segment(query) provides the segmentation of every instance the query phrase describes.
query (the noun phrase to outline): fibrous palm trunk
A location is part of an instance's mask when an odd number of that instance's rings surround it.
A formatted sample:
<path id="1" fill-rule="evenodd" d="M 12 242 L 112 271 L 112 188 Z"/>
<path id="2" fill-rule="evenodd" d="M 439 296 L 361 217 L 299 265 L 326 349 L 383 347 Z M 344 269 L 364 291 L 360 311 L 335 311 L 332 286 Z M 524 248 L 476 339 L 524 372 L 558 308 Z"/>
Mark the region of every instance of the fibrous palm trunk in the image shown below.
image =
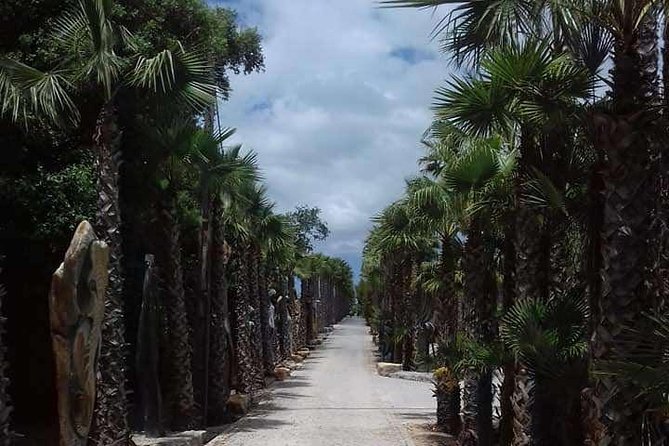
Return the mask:
<path id="1" fill-rule="evenodd" d="M 602 244 L 603 258 L 602 295 L 599 308 L 600 320 L 594 339 L 593 353 L 596 360 L 618 360 L 628 358 L 634 353 L 635 347 L 624 341 L 624 327 L 633 327 L 638 330 L 644 329 L 640 324 L 640 315 L 649 309 L 650 297 L 646 287 L 648 260 L 648 240 L 653 188 L 649 174 L 650 146 L 648 137 L 640 127 L 649 124 L 636 118 L 647 113 L 656 92 L 657 58 L 657 16 L 651 13 L 638 20 L 648 1 L 642 0 L 620 3 L 622 22 L 641 25 L 624 28 L 617 37 L 614 49 L 613 90 L 614 115 L 600 115 L 595 117 L 597 132 L 595 145 L 607 155 L 607 161 L 602 175 L 604 182 L 604 217 L 602 225 Z M 601 441 L 615 446 L 634 444 L 641 438 L 641 427 L 645 408 L 642 401 L 635 397 L 636 391 L 618 377 L 602 377 L 597 383 L 596 394 L 603 408 L 601 420 L 605 428 L 604 439 L 588 437 L 588 441 Z"/>
<path id="2" fill-rule="evenodd" d="M 502 306 L 504 311 L 508 311 L 516 300 L 516 264 L 515 239 L 515 219 L 513 215 L 508 215 L 505 221 L 505 230 L 502 251 L 503 257 L 502 270 Z M 515 382 L 515 369 L 516 365 L 514 360 L 507 360 L 503 366 L 503 380 L 500 391 L 500 410 L 499 443 L 502 445 L 511 445 L 514 437 L 514 409 L 512 404 Z"/>
<path id="3" fill-rule="evenodd" d="M 231 344 L 232 340 L 229 316 L 228 287 L 226 276 L 227 263 L 229 256 L 226 248 L 225 231 L 220 200 L 214 200 L 212 216 L 211 281 L 210 291 L 211 295 L 210 350 L 208 385 L 208 405 L 207 422 L 211 425 L 217 425 L 224 421 L 226 416 L 226 404 L 230 394 L 231 364 Z"/>
<path id="4" fill-rule="evenodd" d="M 305 345 L 307 345 L 314 339 L 314 319 L 313 302 L 314 298 L 313 289 L 313 278 L 302 280 L 302 293 L 301 306 L 303 318 L 303 334 L 300 341 Z"/>
<path id="5" fill-rule="evenodd" d="M 165 350 L 168 356 L 163 362 L 163 366 L 167 368 L 167 381 L 164 386 L 166 412 L 169 426 L 177 430 L 186 430 L 194 427 L 195 407 L 191 366 L 192 356 L 188 318 L 186 310 L 179 223 L 176 213 L 175 200 L 172 191 L 164 191 L 159 201 L 155 228 L 157 237 L 154 247 L 160 278 L 160 291 L 167 322 L 166 332 L 168 345 Z"/>
<path id="6" fill-rule="evenodd" d="M 4 345 L 5 337 L 5 329 L 4 327 L 6 319 L 2 316 L 2 300 L 5 295 L 4 287 L 0 283 L 0 446 L 10 446 L 10 415 L 12 410 L 10 398 L 8 393 L 9 379 L 7 375 L 8 361 L 6 357 L 6 349 Z M 0 261 L 2 260 L 2 256 L 0 256 Z M 0 268 L 0 274 L 3 272 Z"/>
<path id="7" fill-rule="evenodd" d="M 128 412 L 126 394 L 124 313 L 121 298 L 122 294 L 121 249 L 121 220 L 119 204 L 119 173 L 121 132 L 118 126 L 117 112 L 115 106 L 110 103 L 104 106 L 97 120 L 94 144 L 97 154 L 96 160 L 98 201 L 96 220 L 97 232 L 109 246 L 110 257 L 109 268 L 109 280 L 105 298 L 105 316 L 102 324 L 98 382 L 96 391 L 97 397 L 90 442 L 95 445 L 112 445 L 126 446 L 129 440 Z"/>
<path id="8" fill-rule="evenodd" d="M 403 278 L 403 285 L 401 290 L 402 296 L 402 322 L 404 330 L 406 330 L 402 343 L 402 366 L 403 370 L 408 371 L 414 370 L 415 366 L 415 357 L 414 359 L 416 335 L 414 301 L 415 303 L 414 290 L 412 285 L 414 271 L 413 262 L 408 260 L 405 266 L 402 274 Z"/>
<path id="9" fill-rule="evenodd" d="M 259 293 L 260 315 L 261 326 L 262 348 L 262 355 L 263 369 L 266 374 L 270 374 L 274 370 L 275 362 L 274 333 L 272 327 L 273 321 L 270 321 L 270 307 L 271 303 L 267 283 L 266 269 L 263 261 L 259 258 Z"/>
<path id="10" fill-rule="evenodd" d="M 231 262 L 234 283 L 231 290 L 232 318 L 232 336 L 234 348 L 236 388 L 240 393 L 250 393 L 253 387 L 254 371 L 253 353 L 251 344 L 250 311 L 250 301 L 248 281 L 248 269 L 243 247 L 238 247 L 232 252 Z"/>
<path id="11" fill-rule="evenodd" d="M 495 295 L 494 290 L 494 278 L 492 274 L 492 255 L 486 247 L 482 237 L 481 222 L 474 220 L 471 224 L 464 252 L 463 267 L 465 286 L 465 294 L 463 302 L 463 327 L 469 336 L 479 342 L 487 343 L 493 340 L 496 330 L 494 324 Z M 468 371 L 464 378 L 463 401 L 463 430 L 461 434 L 462 444 L 472 444 L 484 446 L 490 446 L 492 442 L 492 376 L 489 371 L 478 374 Z M 475 433 L 474 440 L 471 433 Z"/>
<path id="12" fill-rule="evenodd" d="M 450 233 L 442 239 L 441 247 L 440 272 L 443 286 L 443 290 L 438 295 L 435 309 L 437 338 L 440 345 L 454 343 L 458 328 L 458 309 L 456 292 L 455 277 L 457 254 L 452 242 Z M 453 435 L 458 435 L 460 428 L 460 388 L 459 383 L 454 383 L 449 388 L 440 390 L 441 396 L 438 400 L 438 410 L 437 423 L 440 428 Z"/>
<path id="13" fill-rule="evenodd" d="M 253 310 L 251 314 L 251 342 L 253 358 L 254 382 L 254 388 L 262 388 L 265 384 L 264 375 L 263 352 L 262 324 L 261 311 L 260 280 L 260 249 L 255 246 L 251 246 L 246 250 L 249 272 L 250 304 Z"/>

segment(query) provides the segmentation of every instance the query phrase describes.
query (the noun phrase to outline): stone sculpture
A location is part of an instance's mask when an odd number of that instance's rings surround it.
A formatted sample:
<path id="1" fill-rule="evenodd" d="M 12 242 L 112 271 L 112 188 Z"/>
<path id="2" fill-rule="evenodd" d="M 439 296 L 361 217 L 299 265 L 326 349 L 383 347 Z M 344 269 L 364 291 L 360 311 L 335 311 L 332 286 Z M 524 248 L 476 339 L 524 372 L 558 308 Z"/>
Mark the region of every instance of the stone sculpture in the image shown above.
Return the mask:
<path id="1" fill-rule="evenodd" d="M 63 262 L 53 275 L 49 299 L 51 332 L 56 368 L 56 383 L 58 398 L 58 408 L 61 446 L 85 446 L 87 442 L 95 405 L 97 364 L 101 338 L 100 332 L 104 311 L 104 298 L 108 280 L 109 249 L 105 243 L 98 240 L 89 222 L 83 221 L 77 228 Z"/>

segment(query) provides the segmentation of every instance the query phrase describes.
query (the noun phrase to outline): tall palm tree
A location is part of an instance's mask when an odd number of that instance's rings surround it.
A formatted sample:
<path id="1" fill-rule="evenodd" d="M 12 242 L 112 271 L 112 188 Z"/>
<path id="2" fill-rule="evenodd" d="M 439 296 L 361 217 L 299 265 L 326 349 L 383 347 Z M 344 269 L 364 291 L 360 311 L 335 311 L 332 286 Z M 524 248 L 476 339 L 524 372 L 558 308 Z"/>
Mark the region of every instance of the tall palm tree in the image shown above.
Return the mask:
<path id="1" fill-rule="evenodd" d="M 234 212 L 231 208 L 244 201 L 244 192 L 258 177 L 256 155 L 252 152 L 243 154 L 241 145 L 226 146 L 225 142 L 234 134 L 234 129 L 224 129 L 216 132 L 200 129 L 192 137 L 190 143 L 193 153 L 192 160 L 198 171 L 198 195 L 200 199 L 201 225 L 206 225 L 205 236 L 199 241 L 209 246 L 201 246 L 200 254 L 205 253 L 205 258 L 200 258 L 200 272 L 204 271 L 200 278 L 206 281 L 200 285 L 204 322 L 204 330 L 197 330 L 203 342 L 198 345 L 203 349 L 200 356 L 205 364 L 202 370 L 202 403 L 203 417 L 211 423 L 221 422 L 225 414 L 230 387 L 232 360 L 232 330 L 229 318 L 229 310 L 227 274 L 227 265 L 230 255 L 226 246 L 226 226 L 229 222 L 228 213 Z"/>
<path id="2" fill-rule="evenodd" d="M 180 122 L 173 122 L 164 127 L 154 127 L 147 132 L 153 146 L 159 151 L 156 184 L 157 182 L 154 216 L 155 240 L 153 244 L 159 275 L 161 299 L 166 313 L 167 326 L 164 331 L 167 344 L 163 350 L 167 356 L 165 362 L 167 381 L 163 386 L 167 423 L 171 428 L 181 430 L 195 427 L 196 404 L 194 394 L 192 368 L 192 348 L 189 323 L 186 306 L 182 260 L 180 227 L 177 212 L 177 193 L 184 188 L 183 179 L 185 173 L 187 160 L 193 155 L 190 141 L 194 132 L 197 132 L 192 123 Z"/>
<path id="3" fill-rule="evenodd" d="M 606 160 L 602 174 L 604 185 L 604 217 L 602 223 L 602 238 L 603 266 L 600 322 L 596 330 L 593 349 L 594 357 L 602 361 L 616 360 L 633 354 L 635 346 L 626 344 L 621 338 L 622 328 L 638 326 L 640 314 L 649 309 L 650 304 L 644 271 L 648 264 L 648 240 L 652 202 L 649 171 L 651 142 L 644 131 L 653 128 L 650 108 L 654 105 L 657 92 L 658 53 L 657 48 L 657 16 L 651 0 L 628 0 L 612 3 L 596 13 L 614 37 L 611 109 L 594 115 L 595 145 L 604 155 Z M 613 377 L 598 380 L 597 395 L 603 405 L 602 422 L 606 429 L 603 435 L 610 444 L 627 444 L 641 437 L 641 428 L 645 408 L 641 401 L 632 398 L 636 391 Z"/>
<path id="4" fill-rule="evenodd" d="M 414 354 L 413 347 L 415 340 L 416 330 L 413 311 L 415 292 L 413 276 L 416 266 L 426 254 L 432 251 L 434 240 L 431 234 L 426 232 L 419 226 L 407 199 L 405 198 L 388 206 L 375 220 L 378 225 L 378 240 L 376 248 L 379 252 L 382 264 L 387 264 L 390 304 L 391 311 L 394 315 L 393 326 L 393 335 L 395 343 L 395 360 L 401 360 L 405 371 L 414 368 Z"/>
<path id="5" fill-rule="evenodd" d="M 291 257 L 291 253 L 288 249 L 294 241 L 294 233 L 285 216 L 278 215 L 273 212 L 274 204 L 269 202 L 257 215 L 257 222 L 254 226 L 256 233 L 256 237 L 262 249 L 261 268 L 262 285 L 261 292 L 261 304 L 263 356 L 264 369 L 267 375 L 272 373 L 279 359 L 278 354 L 279 338 L 282 333 L 277 332 L 276 327 L 272 328 L 274 324 L 269 306 L 273 304 L 270 293 L 271 274 L 275 267 L 271 261 L 282 260 L 281 256 Z"/>
<path id="6" fill-rule="evenodd" d="M 121 246 L 119 195 L 118 180 L 122 132 L 118 124 L 118 112 L 116 101 L 119 91 L 127 86 L 145 89 L 159 93 L 169 93 L 190 106 L 198 108 L 213 101 L 215 86 L 211 80 L 211 69 L 195 55 L 187 53 L 183 48 L 162 51 L 153 57 L 146 57 L 135 51 L 131 33 L 114 21 L 112 0 L 82 0 L 73 10 L 64 14 L 55 24 L 55 38 L 69 50 L 68 67 L 56 67 L 51 73 L 43 73 L 22 63 L 4 58 L 0 62 L 0 96 L 2 100 L 1 110 L 16 120 L 27 120 L 30 113 L 35 113 L 56 121 L 62 121 L 61 116 L 69 117 L 65 121 L 78 122 L 78 113 L 69 93 L 79 81 L 95 86 L 99 94 L 99 113 L 91 138 L 96 154 L 98 205 L 96 220 L 97 229 L 110 247 L 110 268 L 100 359 L 100 372 L 92 437 L 94 442 L 100 444 L 126 444 L 129 436 L 125 389 L 123 308 L 121 303 L 122 277 L 120 268 Z M 74 73 L 73 80 L 69 79 L 66 73 Z"/>

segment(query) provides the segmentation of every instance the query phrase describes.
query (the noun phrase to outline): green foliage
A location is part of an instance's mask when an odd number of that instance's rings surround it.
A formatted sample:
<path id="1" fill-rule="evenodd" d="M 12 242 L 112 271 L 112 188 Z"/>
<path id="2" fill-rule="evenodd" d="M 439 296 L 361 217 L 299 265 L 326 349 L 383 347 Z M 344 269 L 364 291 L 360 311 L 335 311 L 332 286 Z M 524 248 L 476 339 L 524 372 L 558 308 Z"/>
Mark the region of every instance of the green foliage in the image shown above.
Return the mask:
<path id="1" fill-rule="evenodd" d="M 66 240 L 80 221 L 84 219 L 90 219 L 94 216 L 96 201 L 95 178 L 91 162 L 84 162 L 79 164 L 73 164 L 56 171 L 49 171 L 43 166 L 38 166 L 37 172 L 16 178 L 0 178 L 0 201 L 5 209 L 13 209 L 15 213 L 20 212 L 20 216 L 15 214 L 16 218 L 13 223 L 3 219 L 1 229 L 20 237 L 48 243 L 54 240 Z"/>
<path id="2" fill-rule="evenodd" d="M 540 378 L 546 378 L 554 380 L 565 378 L 574 373 L 574 367 L 579 367 L 588 352 L 587 334 L 588 307 L 582 291 L 575 290 L 562 296 L 553 298 L 546 302 L 538 300 L 517 301 L 502 318 L 500 326 L 500 336 L 506 346 L 527 369 L 530 374 Z"/>
<path id="3" fill-rule="evenodd" d="M 312 252 L 314 242 L 326 240 L 330 232 L 326 222 L 321 219 L 321 210 L 318 208 L 300 205 L 293 211 L 286 214 L 287 218 L 295 228 L 297 249 L 300 254 L 304 255 Z"/>
<path id="4" fill-rule="evenodd" d="M 669 314 L 666 310 L 643 315 L 637 327 L 622 327 L 621 344 L 617 353 L 619 360 L 601 361 L 596 361 L 594 372 L 596 376 L 609 376 L 617 377 L 637 391 L 637 398 L 641 399 L 648 403 L 651 411 L 666 413 L 669 408 L 667 397 L 669 393 Z"/>

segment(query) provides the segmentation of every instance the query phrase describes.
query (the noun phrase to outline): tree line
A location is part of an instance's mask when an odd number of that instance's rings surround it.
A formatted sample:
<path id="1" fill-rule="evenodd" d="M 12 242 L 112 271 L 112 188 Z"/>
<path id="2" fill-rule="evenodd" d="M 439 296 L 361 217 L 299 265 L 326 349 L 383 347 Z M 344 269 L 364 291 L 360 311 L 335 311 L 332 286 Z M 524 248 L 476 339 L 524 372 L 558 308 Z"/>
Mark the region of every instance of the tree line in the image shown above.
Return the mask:
<path id="1" fill-rule="evenodd" d="M 232 416 L 226 405 L 231 394 L 251 394 L 266 384 L 266 378 L 299 348 L 309 345 L 322 329 L 347 315 L 353 294 L 352 273 L 345 261 L 313 253 L 313 243 L 329 235 L 318 209 L 304 206 L 286 214 L 278 213 L 265 188 L 255 152 L 229 142 L 235 131 L 221 126 L 218 105 L 230 95 L 229 73 L 250 73 L 264 68 L 261 40 L 258 30 L 239 27 L 237 14 L 231 9 L 210 7 L 201 0 L 115 2 L 111 0 L 7 2 L 0 7 L 3 22 L 0 43 L 0 142 L 4 150 L 0 167 L 0 249 L 2 270 L 0 291 L 5 319 L 0 318 L 0 352 L 0 443 L 53 444 L 57 439 L 47 297 L 50 274 L 57 268 L 77 222 L 90 218 L 99 237 L 110 246 L 110 264 L 98 368 L 97 393 L 89 444 L 129 445 L 131 430 L 184 430 L 224 423 Z M 301 278 L 301 299 L 296 290 L 296 276 Z M 158 357 L 157 368 L 146 358 Z"/>
<path id="2" fill-rule="evenodd" d="M 405 194 L 377 215 L 366 242 L 359 295 L 366 315 L 378 337 L 380 353 L 386 360 L 401 362 L 406 370 L 421 366 L 434 371 L 438 425 L 462 445 L 651 445 L 667 443 L 667 365 L 669 315 L 667 311 L 667 90 L 668 75 L 666 4 L 653 0 L 503 1 L 400 0 L 381 2 L 389 8 L 446 8 L 432 33 L 453 67 L 445 85 L 436 89 L 433 102 L 434 120 L 422 139 L 421 173 L 406 181 Z"/>

